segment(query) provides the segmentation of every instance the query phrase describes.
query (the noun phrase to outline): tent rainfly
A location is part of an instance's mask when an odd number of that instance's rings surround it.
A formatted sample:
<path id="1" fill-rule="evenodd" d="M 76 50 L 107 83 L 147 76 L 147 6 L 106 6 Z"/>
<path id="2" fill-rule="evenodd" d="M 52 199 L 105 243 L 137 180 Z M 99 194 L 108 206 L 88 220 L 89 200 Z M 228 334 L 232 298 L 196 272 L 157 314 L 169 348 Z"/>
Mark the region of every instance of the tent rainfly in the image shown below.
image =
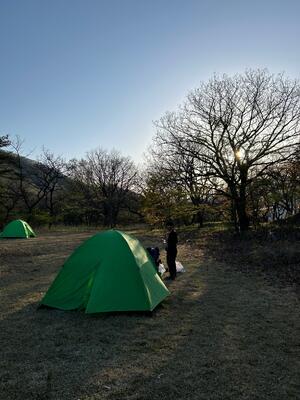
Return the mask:
<path id="1" fill-rule="evenodd" d="M 36 237 L 36 235 L 28 223 L 22 220 L 14 220 L 7 224 L 4 228 L 3 232 L 1 233 L 0 234 L 0 238 L 27 238 Z"/>
<path id="2" fill-rule="evenodd" d="M 107 230 L 99 233 L 91 237 L 75 250 L 73 254 L 68 258 L 42 300 L 41 304 L 51 307 L 65 310 L 84 309 L 86 313 L 125 311 L 152 311 L 170 293 L 157 273 L 151 257 L 136 238 L 117 230 Z"/>

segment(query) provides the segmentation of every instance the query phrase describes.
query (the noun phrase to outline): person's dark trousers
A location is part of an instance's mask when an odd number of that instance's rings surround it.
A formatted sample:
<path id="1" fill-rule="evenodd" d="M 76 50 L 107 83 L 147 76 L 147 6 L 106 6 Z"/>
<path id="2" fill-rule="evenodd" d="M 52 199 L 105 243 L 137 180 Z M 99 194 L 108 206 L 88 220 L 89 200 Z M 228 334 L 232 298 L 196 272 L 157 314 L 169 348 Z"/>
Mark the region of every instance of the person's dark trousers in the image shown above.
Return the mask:
<path id="1" fill-rule="evenodd" d="M 167 263 L 171 279 L 175 279 L 176 277 L 176 259 L 177 251 L 169 252 L 168 250 L 167 255 Z"/>

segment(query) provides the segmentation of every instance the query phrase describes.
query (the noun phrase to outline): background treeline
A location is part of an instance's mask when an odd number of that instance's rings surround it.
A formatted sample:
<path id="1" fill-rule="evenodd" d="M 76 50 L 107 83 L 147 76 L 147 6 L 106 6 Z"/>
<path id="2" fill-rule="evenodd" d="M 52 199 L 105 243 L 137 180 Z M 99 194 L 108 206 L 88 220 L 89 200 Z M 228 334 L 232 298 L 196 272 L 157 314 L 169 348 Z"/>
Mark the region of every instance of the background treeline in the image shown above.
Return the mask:
<path id="1" fill-rule="evenodd" d="M 156 124 L 156 133 L 144 167 L 138 168 L 131 159 L 116 151 L 107 152 L 101 148 L 88 152 L 83 159 L 66 161 L 44 149 L 37 160 L 33 161 L 22 155 L 22 142 L 4 135 L 0 137 L 0 220 L 2 224 L 13 218 L 21 217 L 37 224 L 99 225 L 112 226 L 145 221 L 154 226 L 161 225 L 168 219 L 172 219 L 178 224 L 197 224 L 200 228 L 205 221 L 230 221 L 239 232 L 264 222 L 281 220 L 299 213 L 300 199 L 300 86 L 298 81 L 286 78 L 284 74 L 272 75 L 264 70 L 251 70 L 233 77 L 216 76 L 188 94 L 184 104 L 176 112 L 167 112 Z"/>
<path id="2" fill-rule="evenodd" d="M 35 225 L 46 225 L 50 227 L 54 224 L 77 225 L 103 225 L 112 227 L 119 223 L 130 223 L 140 221 L 142 216 L 139 212 L 140 206 L 140 197 L 138 193 L 138 172 L 133 162 L 116 151 L 108 152 L 100 149 L 89 152 L 84 159 L 66 161 L 60 156 L 56 156 L 44 148 L 38 159 L 34 161 L 22 155 L 22 144 L 20 140 L 10 141 L 9 136 L 1 136 L 0 141 L 0 163 L 1 167 L 0 192 L 0 219 L 3 224 L 14 218 L 23 218 Z"/>

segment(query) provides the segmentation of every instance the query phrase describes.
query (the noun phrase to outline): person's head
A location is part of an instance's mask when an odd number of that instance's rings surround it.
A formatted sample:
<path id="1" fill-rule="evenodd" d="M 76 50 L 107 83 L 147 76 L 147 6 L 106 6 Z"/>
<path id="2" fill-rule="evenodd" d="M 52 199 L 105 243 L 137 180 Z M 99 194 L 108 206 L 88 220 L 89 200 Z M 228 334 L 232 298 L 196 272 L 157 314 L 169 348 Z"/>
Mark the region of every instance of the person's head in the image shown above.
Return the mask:
<path id="1" fill-rule="evenodd" d="M 169 232 L 171 232 L 174 228 L 174 223 L 172 221 L 168 221 L 166 224 L 166 227 Z"/>

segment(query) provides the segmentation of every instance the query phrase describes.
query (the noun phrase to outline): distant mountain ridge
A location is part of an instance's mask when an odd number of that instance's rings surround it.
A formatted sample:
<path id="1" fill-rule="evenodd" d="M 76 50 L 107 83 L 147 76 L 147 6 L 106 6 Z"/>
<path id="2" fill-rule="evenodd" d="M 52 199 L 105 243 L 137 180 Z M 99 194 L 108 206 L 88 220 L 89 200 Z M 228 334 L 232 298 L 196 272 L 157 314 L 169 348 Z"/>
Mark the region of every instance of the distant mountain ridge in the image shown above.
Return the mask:
<path id="1" fill-rule="evenodd" d="M 13 153 L 8 151 L 0 150 L 0 179 L 6 179 L 11 178 L 13 179 L 15 174 L 18 172 L 18 156 Z M 20 155 L 24 176 L 28 179 L 35 181 L 36 174 L 38 163 L 37 161 L 28 158 Z"/>

